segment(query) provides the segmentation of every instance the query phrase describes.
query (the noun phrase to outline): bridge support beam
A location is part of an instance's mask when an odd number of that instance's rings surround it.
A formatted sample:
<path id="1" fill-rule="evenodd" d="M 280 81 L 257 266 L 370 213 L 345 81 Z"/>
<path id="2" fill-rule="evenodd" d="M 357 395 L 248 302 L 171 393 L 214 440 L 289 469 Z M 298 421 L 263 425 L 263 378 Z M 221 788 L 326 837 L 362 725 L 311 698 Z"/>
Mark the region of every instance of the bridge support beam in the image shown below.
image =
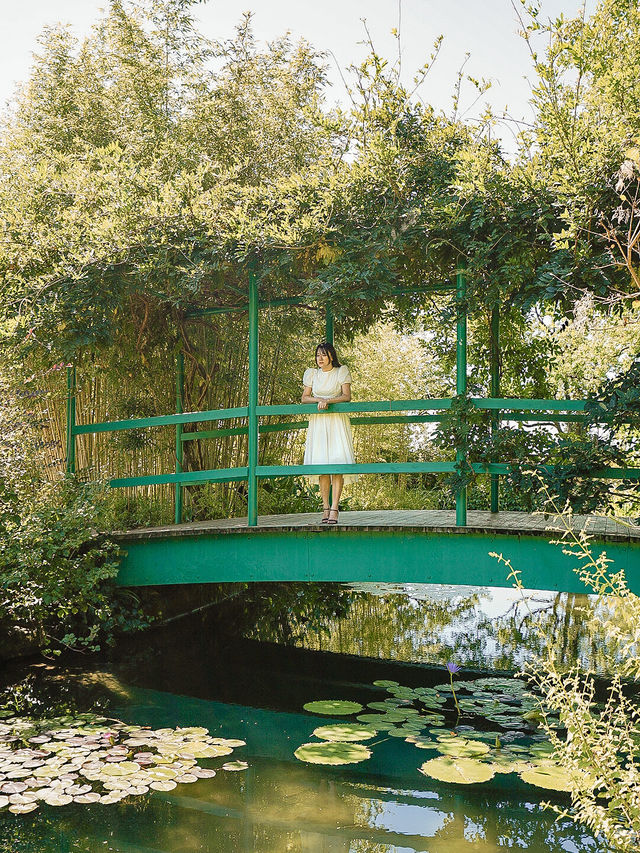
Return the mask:
<path id="1" fill-rule="evenodd" d="M 258 418 L 257 414 L 258 396 L 258 355 L 259 351 L 258 294 L 257 278 L 254 263 L 251 262 L 248 275 L 249 285 L 249 387 L 248 414 L 248 526 L 257 526 L 258 517 L 257 494 L 257 479 L 256 472 L 258 461 Z"/>
<path id="2" fill-rule="evenodd" d="M 456 395 L 464 395 L 467 391 L 467 323 L 466 300 L 466 281 L 463 271 L 458 271 L 456 278 L 457 322 L 456 367 Z M 467 491 L 466 487 L 459 490 L 456 496 L 456 526 L 467 526 Z M 463 463 L 466 455 L 466 447 L 457 447 L 456 452 L 456 463 Z"/>

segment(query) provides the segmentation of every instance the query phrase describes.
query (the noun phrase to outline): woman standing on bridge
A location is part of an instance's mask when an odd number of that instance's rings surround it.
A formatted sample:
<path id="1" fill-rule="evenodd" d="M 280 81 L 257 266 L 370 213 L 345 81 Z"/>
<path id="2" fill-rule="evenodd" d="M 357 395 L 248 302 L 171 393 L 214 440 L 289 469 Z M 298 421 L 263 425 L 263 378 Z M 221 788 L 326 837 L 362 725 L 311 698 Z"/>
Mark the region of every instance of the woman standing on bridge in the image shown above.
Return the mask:
<path id="1" fill-rule="evenodd" d="M 306 369 L 303 378 L 302 403 L 317 403 L 319 411 L 325 414 L 310 414 L 304 458 L 304 465 L 335 464 L 351 464 L 355 463 L 350 421 L 347 414 L 326 412 L 330 403 L 351 401 L 351 376 L 348 367 L 340 364 L 333 345 L 325 341 L 316 346 L 315 359 L 317 367 Z M 354 474 L 325 474 L 309 477 L 310 482 L 319 484 L 323 507 L 322 524 L 338 524 L 339 502 L 344 483 L 355 482 L 359 476 Z M 332 500 L 329 505 L 330 492 Z"/>

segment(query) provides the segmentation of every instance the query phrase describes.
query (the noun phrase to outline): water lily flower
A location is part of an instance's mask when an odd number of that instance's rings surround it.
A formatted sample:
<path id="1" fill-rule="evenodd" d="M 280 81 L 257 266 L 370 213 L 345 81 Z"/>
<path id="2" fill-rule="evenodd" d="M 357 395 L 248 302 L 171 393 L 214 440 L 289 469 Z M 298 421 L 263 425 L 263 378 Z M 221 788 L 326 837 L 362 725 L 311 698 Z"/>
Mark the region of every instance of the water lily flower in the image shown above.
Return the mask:
<path id="1" fill-rule="evenodd" d="M 453 682 L 453 675 L 460 671 L 461 667 L 455 663 L 449 661 L 446 665 L 446 669 L 448 670 L 450 677 L 451 690 L 459 718 L 461 711 L 458 701 Z"/>

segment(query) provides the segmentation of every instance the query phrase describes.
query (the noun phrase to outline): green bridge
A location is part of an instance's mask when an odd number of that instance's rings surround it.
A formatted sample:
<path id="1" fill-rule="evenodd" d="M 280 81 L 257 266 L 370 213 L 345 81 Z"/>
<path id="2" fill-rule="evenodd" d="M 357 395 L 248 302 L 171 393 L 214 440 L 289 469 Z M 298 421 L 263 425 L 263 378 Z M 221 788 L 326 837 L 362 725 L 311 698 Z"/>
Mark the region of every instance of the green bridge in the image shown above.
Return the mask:
<path id="1" fill-rule="evenodd" d="M 319 525 L 319 514 L 263 516 L 257 526 L 249 527 L 246 519 L 220 520 L 130 531 L 118 537 L 126 552 L 118 581 L 125 586 L 242 581 L 303 581 L 441 583 L 512 587 L 506 566 L 489 553 L 500 553 L 522 572 L 522 583 L 527 587 L 581 593 L 586 589 L 573 569 L 580 561 L 564 554 L 562 548 L 548 541 L 556 535 L 546 528 L 555 526 L 553 519 L 523 513 L 470 511 L 466 527 L 456 526 L 454 512 L 438 511 L 341 512 L 341 524 L 336 528 Z M 629 527 L 601 517 L 574 517 L 575 530 L 585 527 L 593 533 L 593 554 L 605 550 L 617 569 L 624 568 L 631 590 L 640 593 L 640 526 Z"/>
<path id="2" fill-rule="evenodd" d="M 526 587 L 581 592 L 586 590 L 573 570 L 577 562 L 548 541 L 555 535 L 545 530 L 547 522 L 534 515 L 499 512 L 499 478 L 528 465 L 509 462 L 468 463 L 463 445 L 451 449 L 451 460 L 434 462 L 371 463 L 347 465 L 260 465 L 258 453 L 260 436 L 270 432 L 306 429 L 308 414 L 318 412 L 315 405 L 260 405 L 258 382 L 258 319 L 260 307 L 302 304 L 302 297 L 260 301 L 257 274 L 250 269 L 245 303 L 193 311 L 193 317 L 247 310 L 249 319 L 248 363 L 249 373 L 247 406 L 184 413 L 184 360 L 181 352 L 176 363 L 176 412 L 152 417 L 96 423 L 76 423 L 76 368 L 67 369 L 67 472 L 76 471 L 76 440 L 84 435 L 175 426 L 175 470 L 161 475 L 140 474 L 111 480 L 112 488 L 137 488 L 171 483 L 174 488 L 174 526 L 124 532 L 119 538 L 125 551 L 118 582 L 127 586 L 242 581 L 427 582 L 511 586 L 507 570 L 490 552 L 501 553 L 523 572 Z M 467 488 L 457 490 L 454 511 L 403 511 L 341 514 L 341 525 L 328 530 L 318 524 L 318 515 L 259 517 L 258 484 L 259 479 L 323 474 L 456 473 L 466 467 L 490 478 L 490 512 L 467 512 Z M 472 408 L 490 411 L 490 431 L 497 430 L 501 421 L 579 423 L 587 421 L 585 400 L 501 398 L 500 393 L 499 312 L 493 309 L 490 332 L 490 397 L 469 399 Z M 437 423 L 456 398 L 423 398 L 330 404 L 328 411 L 352 414 L 352 424 Z M 248 518 L 183 524 L 183 491 L 194 484 L 245 481 Z M 640 528 L 600 518 L 589 521 L 596 552 L 605 548 L 618 569 L 625 569 L 630 588 L 640 593 Z M 234 435 L 247 435 L 247 465 L 233 468 L 184 471 L 182 464 L 185 442 L 212 440 Z M 388 297 L 417 293 L 454 291 L 457 299 L 456 344 L 456 396 L 467 396 L 467 329 L 465 276 L 460 272 L 452 283 L 393 291 Z M 640 478 L 639 468 L 606 468 L 589 472 L 589 477 L 636 481 Z M 325 303 L 326 339 L 333 342 L 333 317 L 331 303 Z"/>

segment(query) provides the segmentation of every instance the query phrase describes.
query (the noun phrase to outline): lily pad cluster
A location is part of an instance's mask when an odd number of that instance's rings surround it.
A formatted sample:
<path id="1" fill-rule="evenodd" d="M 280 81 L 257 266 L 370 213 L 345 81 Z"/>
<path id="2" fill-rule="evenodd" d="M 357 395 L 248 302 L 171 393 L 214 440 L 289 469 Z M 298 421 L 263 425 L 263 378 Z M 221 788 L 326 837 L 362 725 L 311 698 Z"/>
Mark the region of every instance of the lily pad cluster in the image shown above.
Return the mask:
<path id="1" fill-rule="evenodd" d="M 321 764 L 347 764 L 367 760 L 371 755 L 371 748 L 363 743 L 380 733 L 383 738 L 401 738 L 416 748 L 437 753 L 419 767 L 420 772 L 438 780 L 460 784 L 487 782 L 497 774 L 517 773 L 525 783 L 558 791 L 570 791 L 571 781 L 566 770 L 558 765 L 553 756 L 553 746 L 538 726 L 544 717 L 552 727 L 561 728 L 558 718 L 542 707 L 540 700 L 520 678 L 486 677 L 451 685 L 446 683 L 428 687 L 409 688 L 391 680 L 374 681 L 374 685 L 389 694 L 386 698 L 368 703 L 367 710 L 357 702 L 342 700 L 323 700 L 305 704 L 304 709 L 314 714 L 356 716 L 357 721 L 317 727 L 312 734 L 320 741 L 304 744 L 295 751 L 295 756 L 305 762 Z M 454 698 L 454 688 L 460 711 L 459 715 Z"/>
<path id="2" fill-rule="evenodd" d="M 229 756 L 236 747 L 246 745 L 242 740 L 213 737 L 202 727 L 152 729 L 130 725 L 89 714 L 35 720 L 19 716 L 0 721 L 0 807 L 17 814 L 32 812 L 41 805 L 62 806 L 73 802 L 113 804 L 129 796 L 141 796 L 154 790 L 170 791 L 180 784 L 190 783 L 217 775 L 214 769 L 198 766 L 198 760 Z M 240 760 L 223 764 L 222 769 L 236 771 L 245 769 L 248 765 Z"/>

